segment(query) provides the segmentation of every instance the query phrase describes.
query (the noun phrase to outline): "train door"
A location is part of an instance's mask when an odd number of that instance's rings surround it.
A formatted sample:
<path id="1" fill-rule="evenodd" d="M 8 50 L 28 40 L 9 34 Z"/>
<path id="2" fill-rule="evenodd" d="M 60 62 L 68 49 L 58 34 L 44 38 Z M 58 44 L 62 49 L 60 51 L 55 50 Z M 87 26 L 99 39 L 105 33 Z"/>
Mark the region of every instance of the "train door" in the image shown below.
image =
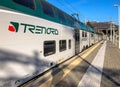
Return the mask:
<path id="1" fill-rule="evenodd" d="M 80 51 L 80 36 L 79 29 L 75 29 L 75 54 L 78 54 Z"/>

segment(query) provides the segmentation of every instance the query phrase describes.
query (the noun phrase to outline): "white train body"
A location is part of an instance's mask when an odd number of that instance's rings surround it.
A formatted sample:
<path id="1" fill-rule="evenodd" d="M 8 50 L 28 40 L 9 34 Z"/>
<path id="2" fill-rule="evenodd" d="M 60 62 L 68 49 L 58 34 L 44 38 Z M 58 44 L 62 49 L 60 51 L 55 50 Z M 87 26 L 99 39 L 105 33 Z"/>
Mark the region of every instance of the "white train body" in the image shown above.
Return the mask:
<path id="1" fill-rule="evenodd" d="M 16 54 L 21 55 L 20 57 L 18 56 L 16 57 L 20 58 L 15 60 L 21 60 L 28 62 L 28 64 L 16 63 L 14 63 L 18 61 L 9 61 L 9 63 L 3 63 L 2 66 L 0 62 L 0 64 L 3 68 L 4 69 L 0 70 L 0 76 L 3 76 L 3 78 L 14 75 L 19 77 L 24 76 L 22 77 L 33 74 L 35 71 L 35 67 L 29 63 L 33 61 L 22 60 L 25 58 L 22 59 L 21 56 L 26 55 L 27 56 L 30 58 L 34 58 L 37 56 L 38 60 L 43 60 L 39 63 L 42 63 L 44 60 L 46 64 L 42 68 L 43 70 L 41 71 L 41 66 L 36 66 L 39 67 L 38 69 L 39 73 L 38 74 L 46 70 L 43 69 L 49 69 L 51 67 L 50 63 L 56 64 L 60 62 L 60 60 L 63 61 L 75 55 L 75 43 L 73 35 L 74 37 L 74 32 L 72 27 L 64 26 L 60 24 L 48 21 L 48 20 L 43 19 L 30 16 L 19 13 L 12 12 L 3 10 L 0 10 L 0 18 L 2 18 L 2 20 L 0 20 L 0 24 L 2 24 L 0 27 L 1 27 L 0 34 L 1 35 L 0 38 L 1 42 L 0 45 L 0 49 L 1 51 L 5 51 Z M 53 28 L 58 30 L 58 35 L 48 34 L 44 34 L 44 32 L 41 34 L 30 33 L 29 29 L 34 27 L 30 26 L 25 26 L 26 23 L 27 24 L 35 26 L 42 26 L 48 28 Z M 45 57 L 44 55 L 43 48 L 45 40 L 46 41 L 53 41 L 53 39 L 56 43 L 56 51 L 54 55 L 47 56 Z M 8 30 L 9 26 L 11 25 L 10 22 L 12 22 L 10 21 L 19 23 L 19 31 L 17 32 L 12 32 Z M 59 44 L 58 46 L 60 40 L 66 40 L 67 42 L 67 47 L 66 51 L 60 52 L 59 51 Z M 68 48 L 68 41 L 71 40 L 71 49 Z M 33 32 L 41 32 L 34 29 Z M 8 73 L 10 68 L 11 69 L 12 69 L 11 73 Z M 25 28 L 26 28 L 26 32 L 24 33 Z M 22 22 L 24 25 L 20 25 Z M 37 52 L 39 55 L 36 55 Z M 6 60 L 10 60 L 12 59 L 8 59 Z M 31 59 L 29 60 L 33 60 L 35 59 Z M 8 57 L 6 58 L 9 58 L 9 54 Z M 45 67 L 47 68 L 44 68 Z"/>
<path id="2" fill-rule="evenodd" d="M 0 9 L 0 42 L 0 87 L 15 87 L 20 85 L 34 77 L 42 73 L 56 65 L 70 58 L 76 54 L 83 51 L 85 49 L 97 42 L 101 40 L 103 38 L 98 38 L 97 34 L 84 30 L 79 29 L 77 32 L 79 37 L 79 40 L 74 39 L 76 38 L 75 28 L 61 23 L 45 19 L 45 18 L 40 17 L 23 13 L 18 11 L 15 11 L 11 8 L 6 10 L 4 6 L 1 6 Z M 82 33 L 82 32 L 86 32 L 84 36 L 83 38 Z M 12 3 L 11 4 L 12 6 L 13 2 L 11 0 L 7 0 Z M 0 1 L 5 3 L 7 1 L 1 0 Z M 36 3 L 40 0 L 35 0 Z M 76 48 L 78 48 L 77 52 Z M 78 42 L 78 43 L 75 42 L 79 41 Z M 93 34 L 92 36 L 90 35 Z"/>

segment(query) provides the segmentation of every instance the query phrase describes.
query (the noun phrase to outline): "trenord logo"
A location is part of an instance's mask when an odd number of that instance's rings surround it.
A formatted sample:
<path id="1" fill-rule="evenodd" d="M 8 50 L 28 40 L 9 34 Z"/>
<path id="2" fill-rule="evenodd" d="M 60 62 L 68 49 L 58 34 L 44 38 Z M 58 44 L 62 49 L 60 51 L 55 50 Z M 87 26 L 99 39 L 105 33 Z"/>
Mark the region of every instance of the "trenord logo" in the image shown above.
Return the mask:
<path id="1" fill-rule="evenodd" d="M 11 25 L 9 25 L 8 30 L 12 32 L 17 32 L 18 34 L 19 30 L 19 29 L 23 29 L 21 30 L 23 33 L 27 33 L 30 32 L 32 34 L 45 34 L 50 35 L 50 34 L 54 35 L 58 35 L 59 33 L 57 29 L 48 27 L 35 25 L 23 23 L 14 22 L 10 22 Z"/>

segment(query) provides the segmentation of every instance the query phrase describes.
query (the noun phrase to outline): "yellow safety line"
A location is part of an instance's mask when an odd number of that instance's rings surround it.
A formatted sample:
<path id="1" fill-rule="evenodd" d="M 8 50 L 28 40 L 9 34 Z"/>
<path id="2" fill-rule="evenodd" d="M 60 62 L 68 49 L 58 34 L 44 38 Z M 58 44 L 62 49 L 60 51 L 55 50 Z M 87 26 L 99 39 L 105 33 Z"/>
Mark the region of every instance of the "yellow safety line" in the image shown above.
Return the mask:
<path id="1" fill-rule="evenodd" d="M 71 63 L 69 64 L 71 65 L 69 65 L 61 71 L 65 72 L 64 73 L 62 77 L 63 78 L 73 69 L 79 64 L 80 64 L 80 62 L 84 59 L 95 49 L 101 44 L 101 42 L 103 42 L 102 40 L 100 43 L 98 43 L 86 52 L 82 55 L 81 54 L 82 60 L 80 57 L 75 60 Z M 38 87 L 48 87 L 53 78 L 54 77 L 51 77 L 41 85 Z M 56 77 L 60 72 L 55 75 Z"/>

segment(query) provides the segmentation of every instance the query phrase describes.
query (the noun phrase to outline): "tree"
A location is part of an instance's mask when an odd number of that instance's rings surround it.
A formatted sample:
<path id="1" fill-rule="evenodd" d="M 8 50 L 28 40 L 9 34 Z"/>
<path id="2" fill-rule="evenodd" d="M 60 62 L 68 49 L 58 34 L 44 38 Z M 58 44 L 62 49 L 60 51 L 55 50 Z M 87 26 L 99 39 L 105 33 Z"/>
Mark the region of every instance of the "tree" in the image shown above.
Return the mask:
<path id="1" fill-rule="evenodd" d="M 94 27 L 88 20 L 87 25 L 90 26 L 91 28 L 95 28 Z"/>

